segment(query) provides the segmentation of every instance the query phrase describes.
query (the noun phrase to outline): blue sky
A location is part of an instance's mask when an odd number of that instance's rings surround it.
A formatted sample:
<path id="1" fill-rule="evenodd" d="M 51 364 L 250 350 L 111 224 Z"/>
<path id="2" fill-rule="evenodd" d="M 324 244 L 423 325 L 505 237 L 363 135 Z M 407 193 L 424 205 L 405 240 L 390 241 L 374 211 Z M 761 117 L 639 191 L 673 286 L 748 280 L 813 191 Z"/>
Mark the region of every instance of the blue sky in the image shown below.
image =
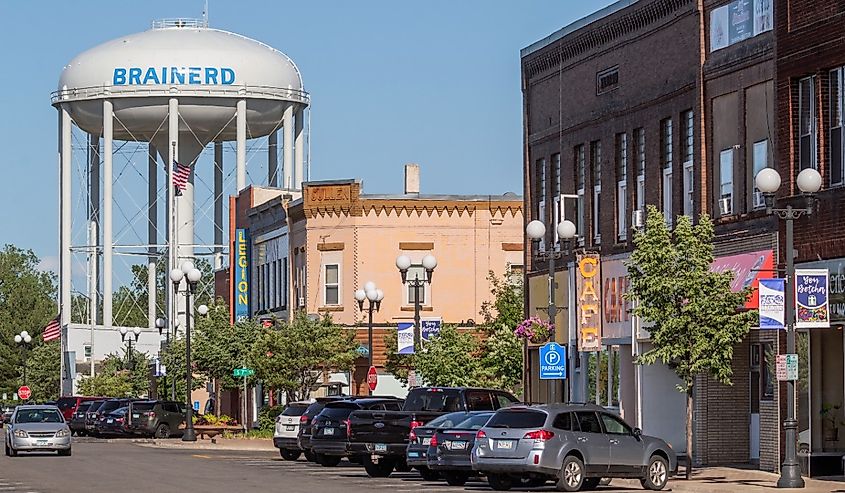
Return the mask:
<path id="1" fill-rule="evenodd" d="M 288 54 L 298 65 L 312 100 L 312 179 L 361 178 L 367 193 L 401 193 L 404 162 L 420 163 L 423 193 L 484 194 L 521 192 L 522 116 L 518 50 L 567 24 L 612 2 L 606 1 L 545 0 L 517 1 L 484 0 L 382 1 L 315 1 L 299 2 L 257 1 L 210 1 L 210 26 L 232 31 L 260 40 Z M 34 249 L 52 268 L 58 244 L 57 116 L 49 101 L 62 67 L 77 53 L 120 35 L 146 30 L 153 19 L 168 17 L 201 17 L 202 1 L 157 0 L 141 2 L 89 0 L 82 2 L 1 2 L 3 67 L 0 71 L 0 149 L 4 178 L 0 195 L 0 242 Z"/>

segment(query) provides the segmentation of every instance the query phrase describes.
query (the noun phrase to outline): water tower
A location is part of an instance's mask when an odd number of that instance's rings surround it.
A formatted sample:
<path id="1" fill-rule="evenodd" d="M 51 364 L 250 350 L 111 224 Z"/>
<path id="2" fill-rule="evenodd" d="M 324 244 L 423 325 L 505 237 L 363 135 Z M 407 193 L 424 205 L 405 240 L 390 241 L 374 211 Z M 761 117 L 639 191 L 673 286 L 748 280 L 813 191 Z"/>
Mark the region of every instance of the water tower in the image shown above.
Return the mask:
<path id="1" fill-rule="evenodd" d="M 205 21 L 177 19 L 154 22 L 150 30 L 109 41 L 77 55 L 63 69 L 51 102 L 59 114 L 59 159 L 61 177 L 60 258 L 60 298 L 63 351 L 67 351 L 68 330 L 71 323 L 72 276 L 71 263 L 73 252 L 88 250 L 90 312 L 96 318 L 98 291 L 102 293 L 102 319 L 89 321 L 103 330 L 118 329 L 113 318 L 113 258 L 127 250 L 148 252 L 150 290 L 148 329 L 154 329 L 156 316 L 155 269 L 171 269 L 202 251 L 216 254 L 219 262 L 229 243 L 223 216 L 223 144 L 235 147 L 236 186 L 231 195 L 247 186 L 247 139 L 268 138 L 268 184 L 296 191 L 304 180 L 308 95 L 304 90 L 299 70 L 290 58 L 268 45 L 231 32 L 209 28 Z M 115 184 L 113 160 L 116 150 L 125 141 L 147 145 L 146 190 L 133 190 L 139 203 L 146 194 L 147 235 L 145 244 L 115 242 L 114 224 Z M 72 174 L 74 170 L 72 132 L 74 126 L 86 135 L 88 187 L 83 191 L 89 203 L 82 244 L 74 244 L 72 224 Z M 194 175 L 213 172 L 214 194 L 214 241 L 199 243 L 195 235 Z M 195 166 L 186 189 L 179 194 L 171 184 L 175 163 Z M 170 302 L 175 295 L 168 289 L 167 319 L 176 324 L 186 307 Z M 208 146 L 214 146 L 214 170 L 202 170 L 198 156 Z M 282 181 L 278 183 L 279 160 L 276 146 L 282 146 Z M 164 203 L 164 228 L 159 228 L 159 203 Z M 63 394 L 69 390 L 63 371 Z"/>

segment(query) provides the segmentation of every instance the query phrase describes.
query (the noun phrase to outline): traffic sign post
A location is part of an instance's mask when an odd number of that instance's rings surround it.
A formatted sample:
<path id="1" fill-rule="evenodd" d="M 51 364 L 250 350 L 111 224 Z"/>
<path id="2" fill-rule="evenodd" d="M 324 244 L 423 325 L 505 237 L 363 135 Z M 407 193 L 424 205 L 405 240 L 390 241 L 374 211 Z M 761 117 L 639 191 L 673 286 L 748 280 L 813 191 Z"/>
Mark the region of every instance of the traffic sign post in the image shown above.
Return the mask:
<path id="1" fill-rule="evenodd" d="M 798 380 L 798 354 L 781 354 L 776 356 L 776 379 L 779 381 L 794 381 Z"/>
<path id="2" fill-rule="evenodd" d="M 242 420 L 245 433 L 246 431 L 247 397 L 246 399 L 247 391 L 247 378 L 251 376 L 255 373 L 253 369 L 244 367 L 240 368 L 235 368 L 233 371 L 233 376 L 236 378 L 243 378 L 242 408 Z"/>
<path id="3" fill-rule="evenodd" d="M 378 374 L 376 368 L 373 366 L 371 366 L 368 371 L 367 376 L 367 383 L 371 393 L 375 391 L 378 381 Z"/>
<path id="4" fill-rule="evenodd" d="M 567 379 L 567 367 L 566 348 L 554 342 L 550 342 L 540 347 L 539 352 L 540 363 L 539 368 L 539 375 L 540 379 Z"/>
<path id="5" fill-rule="evenodd" d="M 254 374 L 254 370 L 253 369 L 243 368 L 236 368 L 233 372 L 233 376 L 237 378 L 244 378 L 255 375 Z"/>
<path id="6" fill-rule="evenodd" d="M 31 396 L 31 391 L 29 387 L 25 385 L 21 386 L 18 390 L 18 396 L 19 396 L 21 400 L 28 400 Z"/>

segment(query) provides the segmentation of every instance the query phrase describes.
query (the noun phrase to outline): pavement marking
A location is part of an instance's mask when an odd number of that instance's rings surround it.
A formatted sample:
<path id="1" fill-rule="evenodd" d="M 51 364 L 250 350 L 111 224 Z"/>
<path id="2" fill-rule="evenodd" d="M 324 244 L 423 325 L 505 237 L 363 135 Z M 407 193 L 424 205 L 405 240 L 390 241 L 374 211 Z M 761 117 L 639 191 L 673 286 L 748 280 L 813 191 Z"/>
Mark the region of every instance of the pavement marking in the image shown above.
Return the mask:
<path id="1" fill-rule="evenodd" d="M 196 458 L 211 459 L 212 459 L 212 457 L 208 455 L 198 454 L 192 454 L 192 457 Z"/>

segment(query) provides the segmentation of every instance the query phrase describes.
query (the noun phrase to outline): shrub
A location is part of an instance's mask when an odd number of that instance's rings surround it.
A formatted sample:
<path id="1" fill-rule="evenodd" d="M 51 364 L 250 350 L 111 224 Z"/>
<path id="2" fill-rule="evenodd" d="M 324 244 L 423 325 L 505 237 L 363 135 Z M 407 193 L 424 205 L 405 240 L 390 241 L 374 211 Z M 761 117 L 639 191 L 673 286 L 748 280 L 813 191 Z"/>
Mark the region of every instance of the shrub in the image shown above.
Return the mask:
<path id="1" fill-rule="evenodd" d="M 283 412 L 285 406 L 281 405 L 274 406 L 266 406 L 260 409 L 258 415 L 258 429 L 264 431 L 274 430 L 275 422 L 276 418 Z"/>

